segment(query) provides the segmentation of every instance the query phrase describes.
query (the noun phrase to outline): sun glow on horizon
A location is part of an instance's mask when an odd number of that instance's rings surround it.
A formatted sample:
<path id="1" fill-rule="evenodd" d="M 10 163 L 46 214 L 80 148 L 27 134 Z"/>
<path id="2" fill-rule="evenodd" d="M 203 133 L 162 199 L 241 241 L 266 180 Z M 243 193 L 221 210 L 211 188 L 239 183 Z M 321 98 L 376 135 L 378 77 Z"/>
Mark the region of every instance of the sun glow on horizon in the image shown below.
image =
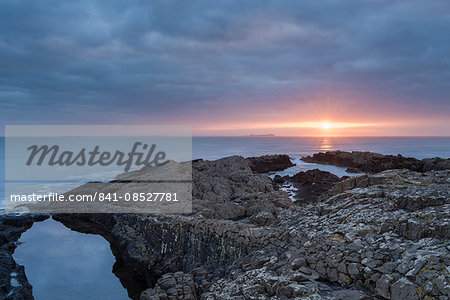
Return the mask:
<path id="1" fill-rule="evenodd" d="M 289 119 L 277 118 L 267 121 L 228 122 L 208 124 L 208 126 L 195 128 L 197 135 L 226 136 L 268 135 L 269 134 L 277 136 L 299 136 L 322 137 L 359 136 L 420 136 L 422 128 L 428 128 L 429 124 L 423 120 L 394 120 L 396 121 L 380 120 L 374 123 L 374 120 L 353 118 L 340 119 L 336 118 L 328 118 L 324 116 L 313 119 L 305 119 L 297 117 Z M 412 134 L 410 133 L 413 128 L 418 134 Z M 444 134 L 441 136 L 449 136 Z"/>
<path id="2" fill-rule="evenodd" d="M 325 130 L 334 129 L 347 128 L 366 127 L 379 126 L 382 124 L 366 123 L 337 122 L 327 121 L 317 121 L 313 122 L 294 122 L 266 123 L 244 124 L 236 124 L 238 123 L 230 124 L 225 124 L 222 126 L 213 127 L 209 127 L 209 130 L 227 130 L 247 128 L 252 129 L 265 129 L 288 128 L 300 128 L 321 129 Z"/>
<path id="3" fill-rule="evenodd" d="M 370 135 L 377 128 L 376 130 L 380 130 L 389 124 L 384 123 L 352 122 L 333 121 L 329 119 L 319 119 L 315 121 L 291 122 L 263 122 L 253 123 L 213 124 L 216 126 L 207 128 L 209 132 L 219 132 L 222 134 L 226 132 L 231 135 L 236 135 L 238 136 L 252 134 L 260 134 L 262 135 L 270 133 L 279 136 L 325 136 L 329 137 L 338 136 L 363 136 Z"/>
<path id="4" fill-rule="evenodd" d="M 320 125 L 320 127 L 326 130 L 330 129 L 330 128 L 334 127 L 332 123 L 328 122 L 322 122 Z"/>
<path id="5" fill-rule="evenodd" d="M 286 123 L 268 124 L 264 124 L 264 127 L 271 128 L 312 128 L 323 129 L 327 130 L 333 128 L 343 128 L 362 127 L 366 127 L 377 126 L 377 124 L 369 123 L 361 123 L 341 122 L 321 121 L 319 122 L 300 122 Z"/>

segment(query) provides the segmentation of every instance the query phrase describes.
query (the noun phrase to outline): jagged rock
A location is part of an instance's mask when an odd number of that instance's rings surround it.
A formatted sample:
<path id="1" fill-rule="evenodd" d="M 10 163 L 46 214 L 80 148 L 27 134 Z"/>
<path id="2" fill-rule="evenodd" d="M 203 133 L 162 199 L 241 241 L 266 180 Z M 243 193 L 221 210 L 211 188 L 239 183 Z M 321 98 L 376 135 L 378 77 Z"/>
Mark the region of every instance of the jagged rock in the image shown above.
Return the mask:
<path id="1" fill-rule="evenodd" d="M 391 295 L 392 299 L 400 300 L 407 299 L 411 300 L 415 299 L 419 299 L 419 296 L 417 292 L 417 286 L 405 278 L 400 278 L 399 280 L 394 283 L 391 287 Z"/>
<path id="2" fill-rule="evenodd" d="M 219 219 L 234 219 L 247 217 L 262 212 L 274 212 L 279 208 L 288 208 L 293 206 L 292 202 L 284 191 L 275 191 L 271 179 L 264 175 L 254 174 L 250 168 L 249 164 L 249 160 L 238 156 L 234 156 L 213 161 L 201 161 L 193 164 L 192 168 L 193 188 L 193 196 L 194 210 L 200 213 L 205 217 Z"/>
<path id="3" fill-rule="evenodd" d="M 288 155 L 283 154 L 281 155 L 267 155 L 259 157 L 252 157 L 245 159 L 248 161 L 249 165 L 253 172 L 258 173 L 266 173 L 272 171 L 280 171 L 295 165 L 291 161 Z"/>
<path id="4" fill-rule="evenodd" d="M 450 159 L 434 158 L 426 158 L 422 160 L 423 164 L 422 172 L 426 172 L 436 170 L 446 170 L 450 169 Z"/>
<path id="5" fill-rule="evenodd" d="M 393 169 L 407 169 L 413 171 L 425 172 L 435 170 L 445 170 L 450 169 L 450 159 L 444 159 L 438 158 L 418 160 L 414 158 L 407 158 L 400 155 L 395 156 L 391 155 L 384 155 L 376 153 L 355 151 L 351 152 L 339 151 L 329 151 L 316 154 L 302 158 L 302 160 L 312 163 L 328 164 L 351 168 L 366 172 L 378 172 Z"/>
<path id="6" fill-rule="evenodd" d="M 325 299 L 350 298 L 363 299 L 369 294 L 355 289 L 373 292 L 370 296 L 390 298 L 405 297 L 418 290 L 423 297 L 439 298 L 448 296 L 448 279 L 449 253 L 447 232 L 449 213 L 449 170 L 420 173 L 404 170 L 390 170 L 375 174 L 363 175 L 337 182 L 320 204 L 312 203 L 300 207 L 284 206 L 282 194 L 274 190 L 270 179 L 266 176 L 252 173 L 245 159 L 235 157 L 217 161 L 200 161 L 193 165 L 194 191 L 197 205 L 193 215 L 167 215 L 161 216 L 125 214 L 95 215 L 60 215 L 56 217 L 72 228 L 99 233 L 109 240 L 120 265 L 126 267 L 134 276 L 132 282 L 122 281 L 131 290 L 131 284 L 137 285 L 138 296 L 149 287 L 148 295 L 166 295 L 184 290 L 169 280 L 159 286 L 161 291 L 150 284 L 161 280 L 163 274 L 181 270 L 186 274 L 191 272 L 197 289 L 196 297 L 203 299 L 269 299 L 276 296 L 286 298 Z M 220 209 L 229 202 L 243 208 L 244 214 L 221 213 Z M 406 197 L 411 203 L 405 206 L 398 200 Z M 319 281 L 331 281 L 335 285 L 327 285 Z M 218 188 L 211 187 L 211 183 L 218 184 Z M 338 285 L 352 288 L 346 290 Z"/>
<path id="7" fill-rule="evenodd" d="M 348 274 L 351 275 L 355 275 L 359 274 L 359 268 L 357 263 L 349 263 L 347 267 L 348 271 Z"/>
<path id="8" fill-rule="evenodd" d="M 301 267 L 306 267 L 307 265 L 306 259 L 302 257 L 295 259 L 292 263 L 292 268 L 293 270 L 297 270 Z"/>
<path id="9" fill-rule="evenodd" d="M 20 238 L 21 234 L 31 227 L 34 222 L 43 221 L 49 217 L 46 215 L 0 215 L 0 288 L 0 299 L 20 300 L 23 299 L 33 299 L 31 286 L 28 282 L 23 266 L 18 265 L 13 259 L 12 254 L 17 246 L 16 241 Z"/>
<path id="10" fill-rule="evenodd" d="M 285 179 L 279 175 L 275 175 L 273 180 L 275 184 L 276 183 L 279 184 L 284 183 Z"/>
<path id="11" fill-rule="evenodd" d="M 261 212 L 257 214 L 252 216 L 250 219 L 251 223 L 257 225 L 262 226 L 266 226 L 272 224 L 275 220 L 276 218 L 272 213 L 268 212 Z"/>
<path id="12" fill-rule="evenodd" d="M 361 291 L 357 290 L 346 289 L 344 290 L 340 290 L 332 291 L 329 295 L 331 299 L 342 300 L 368 300 L 373 299 L 365 293 Z"/>
<path id="13" fill-rule="evenodd" d="M 182 272 L 177 272 L 173 273 L 167 273 L 162 276 L 158 281 L 154 288 L 148 289 L 143 292 L 140 297 L 140 300 L 176 299 L 195 300 L 197 299 L 196 285 L 191 274 L 185 274 Z"/>
<path id="14" fill-rule="evenodd" d="M 393 278 L 392 276 L 388 274 L 385 274 L 381 276 L 381 277 L 376 283 L 376 291 L 380 296 L 385 298 L 387 299 L 391 299 L 390 292 L 390 288 L 389 290 L 392 280 L 393 282 Z"/>
<path id="15" fill-rule="evenodd" d="M 362 171 L 357 168 L 351 167 L 350 167 L 346 169 L 346 172 L 349 173 L 363 173 Z"/>
<path id="16" fill-rule="evenodd" d="M 295 192 L 296 198 L 301 199 L 300 202 L 303 203 L 312 201 L 316 201 L 333 187 L 335 183 L 340 181 L 339 177 L 326 171 L 323 171 L 316 169 L 312 170 L 309 170 L 305 172 L 300 172 L 296 174 L 288 179 L 294 186 L 298 190 Z"/>
<path id="17" fill-rule="evenodd" d="M 294 207 L 284 192 L 275 190 L 272 181 L 266 175 L 254 173 L 245 159 L 236 156 L 214 161 L 195 161 L 192 165 L 194 212 L 189 215 L 107 214 L 77 214 L 55 215 L 55 219 L 78 231 L 100 234 L 108 240 L 117 259 L 114 270 L 132 299 L 270 299 L 276 296 L 285 299 L 300 297 L 307 299 L 367 299 L 368 295 L 387 299 L 446 298 L 449 294 L 449 229 L 448 222 L 450 215 L 449 170 L 434 171 L 418 173 L 406 170 L 390 170 L 374 174 L 367 174 L 335 182 L 322 198 L 323 202 Z M 0 223 L 0 298 L 11 292 L 13 299 L 27 298 L 32 288 L 25 281 L 20 281 L 23 289 L 11 289 L 11 272 L 20 280 L 25 276 L 21 267 L 16 265 L 10 255 L 15 246 L 13 242 L 35 219 L 22 219 L 15 217 L 4 217 Z M 446 168 L 446 160 L 431 159 L 426 168 Z M 134 173 L 128 174 L 126 178 L 151 176 L 152 170 L 145 168 Z M 304 177 L 305 182 L 312 185 L 319 179 L 314 175 Z"/>

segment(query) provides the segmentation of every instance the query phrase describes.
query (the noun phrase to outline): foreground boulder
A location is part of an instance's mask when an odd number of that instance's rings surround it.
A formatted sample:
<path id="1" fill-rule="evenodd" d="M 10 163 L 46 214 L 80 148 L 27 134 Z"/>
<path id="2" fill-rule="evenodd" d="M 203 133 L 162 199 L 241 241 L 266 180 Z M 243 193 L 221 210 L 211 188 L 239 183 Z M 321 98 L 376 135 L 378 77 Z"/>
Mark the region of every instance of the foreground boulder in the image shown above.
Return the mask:
<path id="1" fill-rule="evenodd" d="M 305 172 L 300 172 L 291 177 L 288 177 L 287 180 L 291 182 L 296 189 L 295 196 L 299 202 L 304 203 L 306 202 L 317 201 L 323 196 L 331 189 L 333 188 L 335 184 L 341 180 L 339 177 L 326 171 L 323 171 L 316 169 L 312 170 L 309 170 Z"/>
<path id="2" fill-rule="evenodd" d="M 201 215 L 206 218 L 223 219 L 240 219 L 247 218 L 262 212 L 267 212 L 271 214 L 277 214 L 277 210 L 293 208 L 293 204 L 285 192 L 275 190 L 272 181 L 266 175 L 256 174 L 252 172 L 249 161 L 239 156 L 233 156 L 213 161 L 202 161 L 194 162 L 192 166 L 193 192 L 192 191 L 193 199 L 194 213 Z"/>
<path id="3" fill-rule="evenodd" d="M 273 171 L 280 171 L 286 169 L 295 165 L 291 161 L 288 155 L 267 155 L 259 157 L 251 157 L 246 159 L 249 165 L 253 172 L 258 173 L 265 173 Z"/>
<path id="4" fill-rule="evenodd" d="M 345 167 L 349 167 L 351 171 L 356 172 L 360 171 L 373 173 L 391 169 L 407 169 L 413 171 L 423 172 L 435 170 L 445 170 L 450 169 L 450 159 L 434 158 L 420 160 L 413 158 L 407 158 L 399 154 L 398 156 L 388 155 L 384 155 L 376 153 L 355 151 L 351 152 L 341 151 L 326 151 L 302 158 L 303 161 L 311 163 L 327 164 Z"/>

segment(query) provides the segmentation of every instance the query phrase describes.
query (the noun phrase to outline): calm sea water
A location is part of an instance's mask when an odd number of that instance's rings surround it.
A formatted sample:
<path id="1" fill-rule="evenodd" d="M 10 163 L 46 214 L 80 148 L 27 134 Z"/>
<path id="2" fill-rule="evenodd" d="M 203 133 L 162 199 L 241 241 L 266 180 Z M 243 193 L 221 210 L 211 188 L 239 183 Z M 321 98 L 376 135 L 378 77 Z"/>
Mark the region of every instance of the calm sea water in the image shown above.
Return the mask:
<path id="1" fill-rule="evenodd" d="M 126 291 L 122 286 L 119 280 L 112 272 L 115 259 L 110 250 L 109 243 L 100 236 L 80 233 L 72 231 L 59 222 L 49 219 L 42 222 L 35 223 L 32 228 L 25 232 L 20 239 L 20 244 L 13 255 L 18 264 L 25 266 L 25 271 L 28 279 L 33 288 L 33 295 L 36 300 L 72 300 L 76 299 L 107 300 L 116 300 L 129 299 Z"/>
<path id="2" fill-rule="evenodd" d="M 305 163 L 299 159 L 304 156 L 319 152 L 335 150 L 354 151 L 368 151 L 386 154 L 399 154 L 420 159 L 428 157 L 450 157 L 450 137 L 193 137 L 193 159 L 201 158 L 211 160 L 233 155 L 240 155 L 245 157 L 258 156 L 269 154 L 287 154 L 292 157 L 297 166 L 284 171 L 280 175 L 291 175 L 301 171 L 317 168 L 334 173 L 339 176 L 348 175 L 344 168 Z M 4 199 L 4 142 L 3 136 L 0 140 L 0 199 Z M 59 184 L 60 190 L 47 190 L 43 183 L 40 187 L 40 192 L 63 192 L 78 185 L 77 183 Z M 111 179 L 122 170 L 111 171 Z M 3 205 L 0 200 L 0 210 Z M 49 189 L 55 188 L 53 184 Z"/>
<path id="3" fill-rule="evenodd" d="M 36 300 L 69 299 L 127 299 L 126 293 L 119 281 L 111 272 L 114 259 L 108 244 L 102 237 L 83 234 L 71 231 L 62 225 L 52 220 L 36 224 L 21 237 L 20 242 L 24 243 L 18 247 L 14 256 L 18 263 L 25 266 L 25 271 L 33 288 L 33 293 Z M 438 138 L 411 138 L 407 137 L 397 138 L 364 138 L 360 137 L 350 138 L 333 138 L 259 137 L 194 137 L 193 142 L 193 159 L 201 158 L 210 160 L 232 155 L 240 155 L 246 157 L 270 154 L 289 154 L 297 165 L 279 173 L 283 175 L 316 168 L 329 171 L 340 176 L 347 175 L 344 168 L 304 163 L 300 158 L 317 152 L 335 150 L 358 151 L 368 151 L 386 154 L 400 154 L 418 159 L 437 156 L 446 158 L 450 156 L 450 138 L 446 137 Z M 0 138 L 0 197 L 4 200 L 4 139 Z"/>
<path id="4" fill-rule="evenodd" d="M 345 168 L 340 167 L 306 163 L 300 159 L 304 156 L 311 155 L 315 153 L 335 150 L 352 151 L 367 151 L 385 154 L 390 154 L 395 155 L 399 154 L 420 159 L 430 157 L 450 157 L 450 137 L 330 137 L 195 137 L 193 140 L 193 158 L 216 159 L 232 155 L 240 155 L 245 157 L 258 156 L 269 154 L 289 154 L 296 166 L 277 173 L 283 176 L 296 174 L 300 171 L 304 171 L 317 168 L 321 170 L 328 171 L 339 176 L 352 175 L 345 172 Z"/>
<path id="5" fill-rule="evenodd" d="M 369 151 L 384 154 L 399 154 L 420 159 L 428 157 L 450 157 L 450 137 L 193 137 L 193 154 L 194 158 L 215 159 L 230 155 L 257 156 L 268 154 L 288 154 L 295 157 L 299 157 L 308 155 L 319 152 L 335 150 L 352 151 Z"/>

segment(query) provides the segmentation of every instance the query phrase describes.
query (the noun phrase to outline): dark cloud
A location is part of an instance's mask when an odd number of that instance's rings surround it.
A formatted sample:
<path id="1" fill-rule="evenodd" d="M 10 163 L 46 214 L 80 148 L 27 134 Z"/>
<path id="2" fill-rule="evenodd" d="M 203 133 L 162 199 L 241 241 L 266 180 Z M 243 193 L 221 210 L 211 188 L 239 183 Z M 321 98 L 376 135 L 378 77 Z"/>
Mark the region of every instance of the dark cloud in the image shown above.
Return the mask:
<path id="1" fill-rule="evenodd" d="M 5 0 L 0 2 L 0 116 L 4 123 L 79 123 L 129 122 L 150 119 L 157 121 L 183 118 L 189 122 L 207 111 L 218 116 L 235 110 L 237 114 L 250 113 L 255 106 L 268 107 L 277 100 L 279 107 L 290 107 L 293 95 L 300 95 L 295 100 L 300 102 L 304 99 L 334 90 L 365 95 L 365 101 L 398 102 L 420 107 L 424 105 L 436 105 L 436 114 L 449 114 L 450 76 L 450 40 L 448 36 L 450 25 L 450 3 L 446 1 L 383 1 L 335 0 L 313 1 L 122 1 L 115 0 L 103 1 L 33 1 Z"/>

